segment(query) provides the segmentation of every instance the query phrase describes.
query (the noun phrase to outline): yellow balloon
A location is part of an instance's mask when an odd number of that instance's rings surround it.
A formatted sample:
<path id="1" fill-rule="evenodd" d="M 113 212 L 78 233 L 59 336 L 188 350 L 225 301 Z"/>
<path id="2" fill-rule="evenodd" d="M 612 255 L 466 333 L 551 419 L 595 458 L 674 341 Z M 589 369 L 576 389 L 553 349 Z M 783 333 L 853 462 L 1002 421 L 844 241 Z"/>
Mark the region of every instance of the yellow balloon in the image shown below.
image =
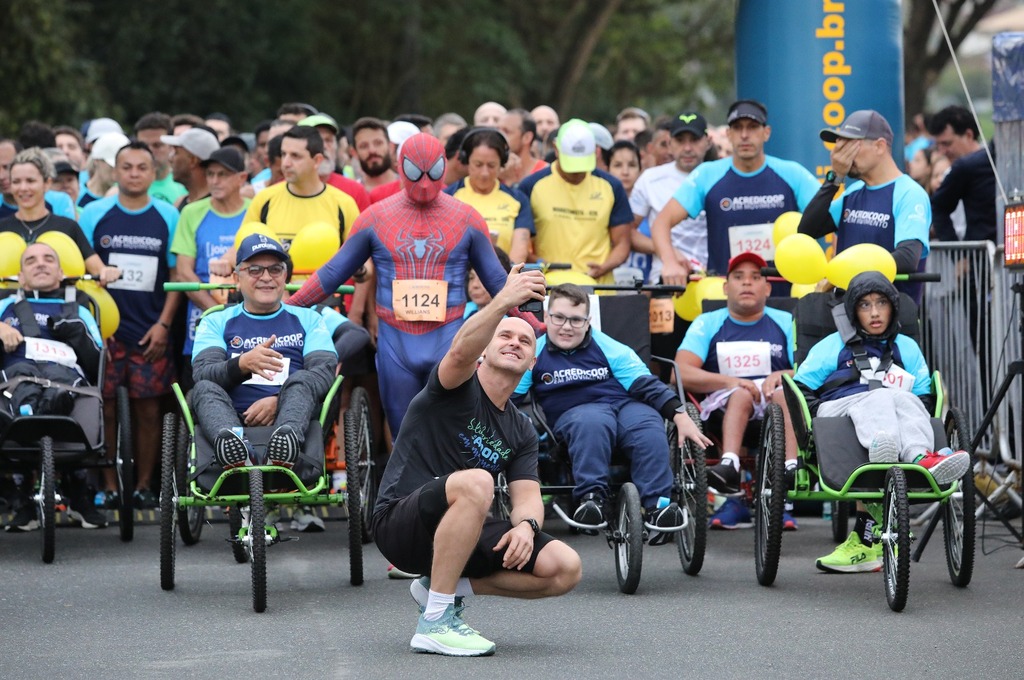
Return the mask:
<path id="1" fill-rule="evenodd" d="M 23 238 L 14 232 L 2 232 L 0 235 L 0 277 L 4 277 L 17 276 L 20 272 L 20 259 L 22 254 L 26 248 L 26 244 Z"/>
<path id="2" fill-rule="evenodd" d="M 725 277 L 706 277 L 699 282 L 698 291 L 698 296 L 701 301 L 706 300 L 725 300 L 727 297 L 724 291 Z"/>
<path id="3" fill-rule="evenodd" d="M 551 270 L 544 273 L 547 286 L 555 286 L 564 283 L 570 283 L 582 286 L 593 286 L 597 284 L 596 280 L 585 274 L 572 270 Z"/>
<path id="4" fill-rule="evenodd" d="M 111 337 L 119 327 L 120 319 L 119 310 L 114 300 L 107 290 L 93 280 L 82 280 L 77 283 L 77 287 L 91 297 L 96 304 L 98 311 L 101 334 L 104 339 Z"/>
<path id="5" fill-rule="evenodd" d="M 678 295 L 674 297 L 673 302 L 677 316 L 687 321 L 692 321 L 701 313 L 701 305 L 698 290 L 700 281 L 690 281 L 682 295 Z"/>
<path id="6" fill-rule="evenodd" d="M 824 252 L 818 243 L 811 237 L 805 234 L 794 234 L 786 238 L 777 246 L 775 256 L 775 264 L 781 276 L 794 284 L 809 284 L 816 283 L 826 276 L 826 270 L 828 266 Z"/>
<path id="7" fill-rule="evenodd" d="M 260 222 L 251 221 L 243 223 L 236 233 L 232 251 L 232 253 L 236 252 L 241 243 L 247 236 L 258 233 L 262 234 L 279 242 L 281 242 L 275 231 L 267 225 Z"/>
<path id="8" fill-rule="evenodd" d="M 802 214 L 795 211 L 789 211 L 782 214 L 774 221 L 772 236 L 776 248 L 786 237 L 797 234 L 797 230 Z"/>
<path id="9" fill-rule="evenodd" d="M 791 297 L 797 299 L 815 291 L 817 287 L 816 282 L 811 284 L 793 284 L 791 288 Z"/>
<path id="10" fill-rule="evenodd" d="M 877 271 L 883 274 L 890 282 L 894 280 L 896 275 L 896 264 L 890 252 L 877 244 L 863 243 L 849 247 L 838 254 L 827 264 L 827 277 L 830 283 L 837 287 L 845 290 L 854 276 L 865 271 Z"/>
<path id="11" fill-rule="evenodd" d="M 300 229 L 291 243 L 288 251 L 293 263 L 295 270 L 312 272 L 320 268 L 337 252 L 341 245 L 340 236 L 337 226 L 322 221 L 309 223 Z"/>
<path id="12" fill-rule="evenodd" d="M 72 238 L 66 234 L 56 231 L 49 231 L 41 234 L 35 241 L 50 245 L 58 254 L 62 271 L 66 277 L 78 277 L 85 274 L 85 263 L 81 252 L 78 246 Z"/>

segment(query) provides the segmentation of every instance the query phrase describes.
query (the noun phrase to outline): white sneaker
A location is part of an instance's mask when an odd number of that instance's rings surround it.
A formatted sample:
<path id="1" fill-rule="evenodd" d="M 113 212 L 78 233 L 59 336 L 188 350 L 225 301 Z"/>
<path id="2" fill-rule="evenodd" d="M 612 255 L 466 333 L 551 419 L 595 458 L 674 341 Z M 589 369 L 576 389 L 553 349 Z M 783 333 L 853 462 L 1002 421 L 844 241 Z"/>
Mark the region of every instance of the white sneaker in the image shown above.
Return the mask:
<path id="1" fill-rule="evenodd" d="M 295 511 L 290 525 L 292 530 L 302 532 L 321 532 L 325 530 L 325 525 L 322 518 L 313 514 L 309 506 L 302 506 Z"/>
<path id="2" fill-rule="evenodd" d="M 895 463 L 899 462 L 899 457 L 900 449 L 895 439 L 889 433 L 882 431 L 878 431 L 874 436 L 868 451 L 869 455 L 869 462 L 874 463 Z"/>

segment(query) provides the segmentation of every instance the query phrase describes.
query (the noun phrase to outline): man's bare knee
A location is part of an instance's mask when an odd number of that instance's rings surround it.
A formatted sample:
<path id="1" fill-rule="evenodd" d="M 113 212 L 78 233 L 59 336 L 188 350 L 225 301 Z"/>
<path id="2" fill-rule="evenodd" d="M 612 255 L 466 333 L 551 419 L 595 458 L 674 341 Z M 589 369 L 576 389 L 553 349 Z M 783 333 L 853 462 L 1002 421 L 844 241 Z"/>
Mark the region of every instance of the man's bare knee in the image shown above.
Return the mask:
<path id="1" fill-rule="evenodd" d="M 555 596 L 562 595 L 571 591 L 580 581 L 582 577 L 582 562 L 577 552 L 561 541 L 555 541 L 547 544 L 538 556 L 537 564 L 534 569 L 534 575 L 545 579 L 549 596 Z"/>
<path id="2" fill-rule="evenodd" d="M 449 505 L 453 505 L 457 501 L 465 501 L 476 507 L 482 508 L 486 511 L 490 506 L 493 500 L 494 490 L 494 479 L 487 471 L 479 469 L 457 471 L 449 476 L 445 486 L 445 491 Z"/>

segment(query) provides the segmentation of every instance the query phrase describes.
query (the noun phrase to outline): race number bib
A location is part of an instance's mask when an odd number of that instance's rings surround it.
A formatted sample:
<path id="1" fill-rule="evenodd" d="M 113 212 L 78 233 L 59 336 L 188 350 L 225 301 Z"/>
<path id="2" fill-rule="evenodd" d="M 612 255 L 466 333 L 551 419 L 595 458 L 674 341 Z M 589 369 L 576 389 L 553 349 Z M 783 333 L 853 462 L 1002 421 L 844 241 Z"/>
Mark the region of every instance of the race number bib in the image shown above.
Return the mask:
<path id="1" fill-rule="evenodd" d="M 39 338 L 25 337 L 25 358 L 31 361 L 49 361 L 73 368 L 77 366 L 77 356 L 74 350 L 66 344 L 58 341 Z"/>
<path id="2" fill-rule="evenodd" d="M 915 382 L 916 377 L 897 365 L 893 364 L 881 380 L 884 387 L 903 391 L 911 391 Z"/>
<path id="3" fill-rule="evenodd" d="M 672 298 L 652 298 L 650 301 L 649 316 L 650 322 L 650 333 L 671 333 L 674 329 L 674 323 L 675 311 Z"/>
<path id="4" fill-rule="evenodd" d="M 736 341 L 732 342 L 720 342 L 716 344 L 716 348 L 719 370 L 721 374 L 741 378 L 762 377 L 771 373 L 771 352 L 770 343 L 762 341 Z"/>
<path id="5" fill-rule="evenodd" d="M 392 285 L 393 289 L 392 306 L 397 318 L 406 321 L 421 321 L 444 322 L 447 308 L 447 281 L 410 279 L 408 280 L 393 280 Z"/>
<path id="6" fill-rule="evenodd" d="M 151 293 L 155 291 L 158 271 L 158 258 L 153 256 L 118 253 L 110 253 L 108 265 L 120 268 L 122 272 L 122 278 L 108 284 L 108 288 L 121 290 Z"/>
<path id="7" fill-rule="evenodd" d="M 257 374 L 253 374 L 251 378 L 243 382 L 243 384 L 266 386 L 282 386 L 290 374 L 290 363 L 291 359 L 283 356 L 281 360 L 283 365 L 281 371 L 273 374 L 273 377 L 269 380 Z M 233 353 L 232 358 L 240 356 L 238 353 Z"/>
<path id="8" fill-rule="evenodd" d="M 753 252 L 760 256 L 768 262 L 774 259 L 775 247 L 772 237 L 773 223 L 736 226 L 729 227 L 730 259 L 744 252 Z"/>

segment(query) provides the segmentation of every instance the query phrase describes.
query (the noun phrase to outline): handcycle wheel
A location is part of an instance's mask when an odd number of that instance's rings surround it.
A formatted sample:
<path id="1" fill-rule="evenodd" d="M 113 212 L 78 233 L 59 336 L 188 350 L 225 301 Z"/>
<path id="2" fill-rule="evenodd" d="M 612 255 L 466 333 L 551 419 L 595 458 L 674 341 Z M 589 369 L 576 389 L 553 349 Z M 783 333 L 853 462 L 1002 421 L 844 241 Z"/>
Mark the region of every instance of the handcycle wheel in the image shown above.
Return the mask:
<path id="1" fill-rule="evenodd" d="M 120 539 L 125 542 L 132 541 L 134 534 L 134 502 L 133 497 L 135 485 L 133 447 L 129 393 L 127 387 L 121 386 L 116 389 L 116 425 L 115 460 L 119 497 L 118 502 Z"/>
<path id="2" fill-rule="evenodd" d="M 175 424 L 177 431 L 175 446 L 176 484 L 179 497 L 189 495 L 190 488 L 189 475 L 191 444 L 190 437 L 187 426 L 183 417 L 175 416 Z M 205 518 L 205 507 L 201 506 L 192 505 L 183 507 L 179 506 L 177 510 L 178 516 L 177 524 L 183 543 L 190 546 L 196 544 L 200 539 Z"/>
<path id="3" fill-rule="evenodd" d="M 344 428 L 346 459 L 346 471 L 349 485 L 354 477 L 358 482 L 358 506 L 361 517 L 361 539 L 364 544 L 373 541 L 371 521 L 378 490 L 368 395 L 364 387 L 355 387 L 352 393 L 349 407 L 344 416 Z"/>
<path id="4" fill-rule="evenodd" d="M 507 479 L 504 472 L 498 472 L 492 508 L 492 514 L 501 519 L 510 520 L 511 516 L 511 504 Z"/>
<path id="5" fill-rule="evenodd" d="M 677 503 L 686 510 L 688 517 L 688 525 L 675 536 L 680 561 L 684 572 L 692 576 L 698 575 L 702 567 L 706 549 L 708 500 L 705 452 L 688 440 L 683 448 L 678 447 L 677 431 L 674 426 L 669 428 L 669 442 L 672 467 L 678 492 Z M 686 413 L 702 432 L 699 412 L 693 404 L 686 404 Z"/>
<path id="6" fill-rule="evenodd" d="M 641 575 L 644 528 L 639 493 L 633 482 L 626 482 L 621 488 L 618 495 L 618 502 L 615 552 L 616 570 L 620 592 L 627 594 L 635 594 Z"/>
<path id="7" fill-rule="evenodd" d="M 359 449 L 361 442 L 360 424 L 362 407 L 365 403 L 366 394 L 361 388 L 355 388 L 353 392 L 349 409 L 344 416 L 344 442 L 346 461 L 346 492 L 345 496 L 348 519 L 348 532 L 350 575 L 350 584 L 360 586 L 363 582 L 363 556 L 362 549 L 365 530 L 363 526 L 365 518 L 364 512 L 363 475 L 364 470 L 373 470 L 361 460 L 362 453 Z"/>
<path id="8" fill-rule="evenodd" d="M 39 439 L 41 471 L 39 483 L 40 488 L 37 497 L 38 513 L 41 525 L 41 556 L 44 563 L 49 564 L 54 561 L 55 553 L 55 508 L 56 502 L 55 479 L 55 468 L 52 439 L 47 435 Z"/>
<path id="9" fill-rule="evenodd" d="M 910 528 L 906 478 L 902 469 L 894 466 L 888 470 L 885 480 L 885 486 L 882 534 L 884 583 L 888 605 L 894 611 L 898 612 L 903 610 L 906 604 L 909 588 L 910 548 Z"/>
<path id="10" fill-rule="evenodd" d="M 943 533 L 947 566 L 951 582 L 958 587 L 965 587 L 970 583 L 973 573 L 975 542 L 975 513 L 976 503 L 973 466 L 964 475 L 958 482 L 958 490 L 943 503 Z M 945 427 L 950 448 L 954 450 L 966 450 L 973 455 L 969 449 L 970 441 L 969 432 L 964 414 L 959 408 L 953 407 L 947 416 Z"/>
<path id="11" fill-rule="evenodd" d="M 263 481 L 262 470 L 252 468 L 249 472 L 250 510 L 247 546 L 251 563 L 252 589 L 252 602 L 254 611 L 260 613 L 266 610 L 267 590 L 266 553 L 266 528 L 265 523 L 266 517 L 263 493 Z"/>
<path id="12" fill-rule="evenodd" d="M 784 419 L 781 407 L 777 404 L 769 404 L 762 424 L 761 451 L 757 463 L 756 487 L 754 494 L 754 515 L 756 548 L 755 555 L 755 565 L 758 582 L 764 586 L 770 586 L 776 578 L 781 551 L 784 506 L 787 493 L 785 478 L 785 444 Z"/>
<path id="13" fill-rule="evenodd" d="M 849 536 L 849 522 L 851 507 L 850 502 L 840 501 L 832 501 L 832 512 L 831 523 L 832 535 L 834 542 L 839 543 L 843 542 Z"/>
<path id="14" fill-rule="evenodd" d="M 160 510 L 160 582 L 162 590 L 170 590 L 174 589 L 175 553 L 175 525 L 178 518 L 178 514 L 175 500 L 177 488 L 175 451 L 176 417 L 174 413 L 165 413 L 163 422 L 161 460 L 161 482 L 159 502 Z"/>
<path id="15" fill-rule="evenodd" d="M 249 553 L 244 544 L 239 541 L 239 534 L 243 524 L 242 511 L 241 506 L 232 506 L 224 509 L 228 516 L 231 539 L 231 546 L 233 555 L 236 562 L 242 564 L 249 561 Z"/>

